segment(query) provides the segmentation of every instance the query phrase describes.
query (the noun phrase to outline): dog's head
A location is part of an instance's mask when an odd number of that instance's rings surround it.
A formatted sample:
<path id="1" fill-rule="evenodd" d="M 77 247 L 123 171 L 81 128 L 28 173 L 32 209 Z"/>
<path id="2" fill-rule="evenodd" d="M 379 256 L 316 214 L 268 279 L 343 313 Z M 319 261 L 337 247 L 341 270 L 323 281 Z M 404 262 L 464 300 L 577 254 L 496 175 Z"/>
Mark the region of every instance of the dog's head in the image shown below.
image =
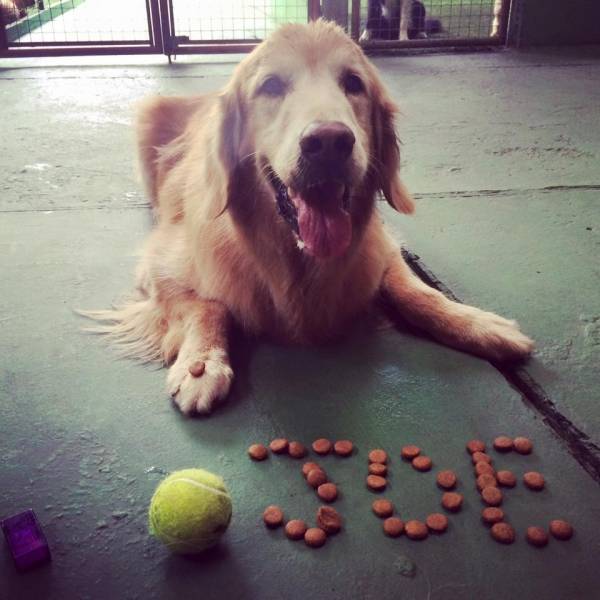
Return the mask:
<path id="1" fill-rule="evenodd" d="M 249 195 L 247 190 L 238 189 L 240 178 L 235 175 L 250 166 L 268 193 L 269 201 L 286 221 L 307 253 L 318 258 L 329 258 L 343 255 L 349 248 L 357 229 L 372 209 L 375 193 L 379 188 L 393 207 L 404 213 L 413 212 L 413 202 L 399 180 L 399 149 L 394 127 L 395 107 L 373 67 L 356 44 L 336 25 L 322 21 L 306 25 L 286 25 L 273 34 L 239 65 L 230 83 L 221 96 L 222 112 L 220 155 L 230 177 L 228 202 L 232 204 Z"/>

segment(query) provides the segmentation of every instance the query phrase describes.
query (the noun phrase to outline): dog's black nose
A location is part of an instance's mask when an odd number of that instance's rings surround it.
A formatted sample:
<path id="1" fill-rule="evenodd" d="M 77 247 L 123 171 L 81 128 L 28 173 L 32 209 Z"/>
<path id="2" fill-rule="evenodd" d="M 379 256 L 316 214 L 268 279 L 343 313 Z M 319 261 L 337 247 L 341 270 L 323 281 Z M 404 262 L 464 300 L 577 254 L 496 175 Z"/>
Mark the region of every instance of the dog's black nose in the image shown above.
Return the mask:
<path id="1" fill-rule="evenodd" d="M 308 160 L 313 161 L 324 161 L 328 162 L 339 161 L 344 161 L 348 159 L 352 151 L 355 141 L 355 136 L 347 126 L 340 122 L 322 122 L 318 121 L 312 123 L 306 127 L 302 134 L 300 141 L 300 145 L 303 157 Z"/>

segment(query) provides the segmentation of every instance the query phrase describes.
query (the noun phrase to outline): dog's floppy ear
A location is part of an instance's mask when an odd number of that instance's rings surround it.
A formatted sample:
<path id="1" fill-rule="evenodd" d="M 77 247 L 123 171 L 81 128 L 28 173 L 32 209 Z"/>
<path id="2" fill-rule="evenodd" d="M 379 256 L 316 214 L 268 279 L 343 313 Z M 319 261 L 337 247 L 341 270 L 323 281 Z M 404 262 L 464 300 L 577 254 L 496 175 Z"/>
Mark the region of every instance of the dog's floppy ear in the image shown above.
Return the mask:
<path id="1" fill-rule="evenodd" d="M 231 175 L 240 165 L 244 157 L 244 143 L 246 123 L 246 110 L 242 100 L 242 92 L 231 84 L 221 94 L 219 98 L 221 117 L 219 136 L 219 154 L 225 168 Z"/>
<path id="2" fill-rule="evenodd" d="M 219 96 L 219 105 L 220 117 L 217 131 L 218 141 L 218 153 L 220 161 L 224 169 L 227 183 L 227 200 L 224 209 L 231 206 L 241 190 L 248 188 L 250 178 L 254 173 L 254 155 L 247 120 L 247 110 L 243 97 L 243 93 L 235 83 L 235 78 Z"/>
<path id="3" fill-rule="evenodd" d="M 414 212 L 414 201 L 399 177 L 400 161 L 399 141 L 396 134 L 394 122 L 395 115 L 398 111 L 397 107 L 388 95 L 373 67 L 371 67 L 372 87 L 372 99 L 373 153 L 375 161 L 374 169 L 377 185 L 383 193 L 389 204 L 399 212 L 410 214 Z"/>

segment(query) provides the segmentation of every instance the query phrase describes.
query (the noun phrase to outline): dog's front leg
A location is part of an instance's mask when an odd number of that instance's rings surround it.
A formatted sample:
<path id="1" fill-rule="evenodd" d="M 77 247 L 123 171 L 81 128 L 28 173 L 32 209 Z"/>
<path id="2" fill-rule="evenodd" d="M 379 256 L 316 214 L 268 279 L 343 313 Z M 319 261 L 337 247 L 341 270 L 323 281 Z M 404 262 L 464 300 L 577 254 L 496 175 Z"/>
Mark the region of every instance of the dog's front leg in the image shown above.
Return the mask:
<path id="1" fill-rule="evenodd" d="M 401 256 L 396 255 L 383 278 L 382 291 L 385 297 L 391 301 L 395 310 L 410 323 L 423 330 L 442 343 L 493 360 L 513 360 L 525 358 L 532 352 L 534 345 L 533 341 L 521 333 L 516 322 L 477 308 L 452 301 L 437 290 L 427 285 L 412 272 Z"/>
<path id="2" fill-rule="evenodd" d="M 197 299 L 185 299 L 177 302 L 170 320 L 168 335 L 180 336 L 177 358 L 169 370 L 166 388 L 183 413 L 208 413 L 215 402 L 223 398 L 228 394 L 233 377 L 228 355 L 228 330 L 231 316 L 225 305 L 217 301 Z"/>

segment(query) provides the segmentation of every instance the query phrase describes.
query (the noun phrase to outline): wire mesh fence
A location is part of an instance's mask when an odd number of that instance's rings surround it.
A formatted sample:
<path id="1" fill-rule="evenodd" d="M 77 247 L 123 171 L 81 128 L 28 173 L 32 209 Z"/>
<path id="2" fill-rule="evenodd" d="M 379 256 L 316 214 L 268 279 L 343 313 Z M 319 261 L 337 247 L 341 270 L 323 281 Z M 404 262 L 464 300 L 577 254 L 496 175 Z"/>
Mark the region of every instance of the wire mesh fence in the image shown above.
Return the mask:
<path id="1" fill-rule="evenodd" d="M 149 39 L 149 28 L 145 0 L 18 0 L 31 2 L 20 12 L 20 18 L 10 22 L 6 28 L 8 41 L 20 44 L 43 44 L 100 42 L 144 41 Z"/>
<path id="2" fill-rule="evenodd" d="M 307 0 L 204 0 L 200 11 L 197 0 L 172 0 L 173 18 L 176 35 L 186 35 L 191 40 L 201 41 L 246 40 L 262 40 L 282 23 L 306 23 L 308 19 Z"/>
<path id="3" fill-rule="evenodd" d="M 0 12 L 4 26 L 4 36 L 0 26 L 0 53 L 3 40 L 6 47 L 82 44 L 152 44 L 152 51 L 170 51 L 181 42 L 200 52 L 210 44 L 215 52 L 215 45 L 239 42 L 258 42 L 283 23 L 305 23 L 311 17 L 321 16 L 337 22 L 367 47 L 384 41 L 388 46 L 440 44 L 447 42 L 489 39 L 496 42 L 501 41 L 508 0 L 0 0 Z M 157 33 L 163 37 L 162 44 L 153 42 Z"/>
<path id="4" fill-rule="evenodd" d="M 500 32 L 501 9 L 506 3 L 502 0 L 363 0 L 357 3 L 350 0 L 320 0 L 319 12 L 323 17 L 338 22 L 346 31 L 351 32 L 352 10 L 359 6 L 361 41 L 388 40 L 408 41 L 415 40 L 428 40 L 479 39 L 498 36 Z M 198 12 L 198 2 L 194 0 L 173 0 L 174 25 L 177 35 L 187 35 L 190 40 L 205 41 L 240 40 L 261 40 L 281 24 L 289 22 L 306 22 L 309 11 L 308 1 L 298 0 L 203 0 L 202 10 Z"/>
<path id="5" fill-rule="evenodd" d="M 498 36 L 501 31 L 500 22 L 505 4 L 504 0 L 362 0 L 360 9 L 361 23 L 361 40 L 364 42 L 372 40 L 400 40 L 405 41 L 431 39 L 479 39 Z"/>

